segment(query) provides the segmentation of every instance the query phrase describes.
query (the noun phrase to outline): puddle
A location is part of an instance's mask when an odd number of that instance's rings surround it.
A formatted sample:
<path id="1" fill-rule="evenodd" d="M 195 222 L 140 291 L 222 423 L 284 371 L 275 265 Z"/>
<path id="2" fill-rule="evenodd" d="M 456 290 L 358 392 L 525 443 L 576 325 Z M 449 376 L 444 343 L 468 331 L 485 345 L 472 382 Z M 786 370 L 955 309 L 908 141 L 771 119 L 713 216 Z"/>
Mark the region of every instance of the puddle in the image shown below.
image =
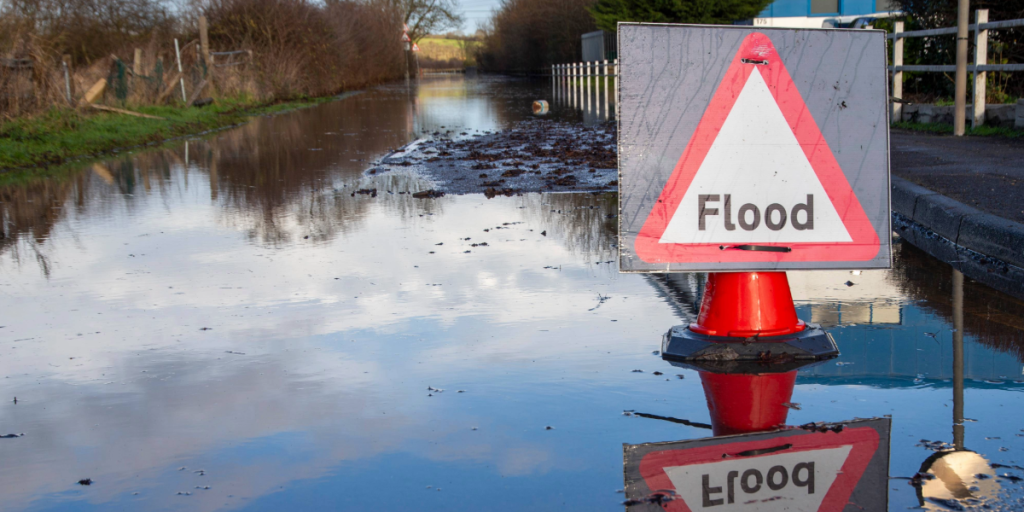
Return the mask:
<path id="1" fill-rule="evenodd" d="M 4 237 L 0 242 L 0 435 L 22 435 L 0 438 L 0 488 L 5 510 L 207 510 L 358 509 L 435 510 L 544 510 L 623 510 L 622 445 L 708 437 L 709 413 L 699 375 L 661 360 L 661 337 L 669 327 L 691 322 L 703 287 L 703 275 L 642 276 L 617 274 L 614 194 L 526 193 L 521 196 L 447 195 L 429 200 L 412 197 L 437 185 L 411 172 L 364 173 L 374 160 L 430 130 L 496 130 L 529 117 L 530 105 L 549 85 L 458 77 L 426 81 L 414 95 L 393 87 L 251 124 L 162 151 L 123 156 L 60 177 L 0 190 Z M 892 271 L 789 273 L 799 316 L 827 327 L 843 352 L 841 358 L 799 371 L 788 416 L 790 425 L 892 415 L 890 476 L 911 478 L 956 436 L 1000 475 L 1023 476 L 1024 304 L 970 281 L 964 284 L 963 421 L 954 429 L 953 294 L 949 267 L 899 242 Z M 1009 511 L 1020 505 L 1022 483 L 997 477 L 977 486 Z M 890 510 L 921 506 L 917 488 L 895 478 L 890 484 Z"/>

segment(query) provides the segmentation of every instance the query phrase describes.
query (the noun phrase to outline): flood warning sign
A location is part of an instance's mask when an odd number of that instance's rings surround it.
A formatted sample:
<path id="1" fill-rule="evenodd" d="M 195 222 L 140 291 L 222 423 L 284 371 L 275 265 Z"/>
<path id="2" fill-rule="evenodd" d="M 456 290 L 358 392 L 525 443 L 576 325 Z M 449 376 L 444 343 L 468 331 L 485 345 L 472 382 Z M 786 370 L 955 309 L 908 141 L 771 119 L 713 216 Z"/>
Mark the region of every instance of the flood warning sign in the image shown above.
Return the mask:
<path id="1" fill-rule="evenodd" d="M 849 31 L 761 30 L 688 26 L 622 24 L 620 30 L 622 72 L 620 134 L 620 269 L 624 271 L 759 270 L 810 268 L 884 268 L 890 266 L 889 229 L 888 131 L 883 43 L 882 34 L 853 35 Z M 682 57 L 659 59 L 658 52 L 682 51 Z M 807 66 L 812 57 L 819 66 Z M 857 53 L 861 61 L 850 62 Z"/>

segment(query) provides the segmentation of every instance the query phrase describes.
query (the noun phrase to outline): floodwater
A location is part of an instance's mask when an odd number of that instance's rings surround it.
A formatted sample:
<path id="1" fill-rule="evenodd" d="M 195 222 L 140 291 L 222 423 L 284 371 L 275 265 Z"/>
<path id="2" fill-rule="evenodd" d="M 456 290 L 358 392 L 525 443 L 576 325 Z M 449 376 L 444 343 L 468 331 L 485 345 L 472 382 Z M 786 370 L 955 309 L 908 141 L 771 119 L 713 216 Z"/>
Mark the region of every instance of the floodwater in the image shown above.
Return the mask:
<path id="1" fill-rule="evenodd" d="M 416 200 L 407 193 L 430 189 L 432 184 L 407 171 L 364 175 L 375 159 L 429 131 L 494 131 L 530 115 L 530 102 L 549 93 L 549 84 L 468 77 L 427 78 L 412 92 L 396 85 L 196 138 L 165 150 L 131 153 L 50 178 L 0 189 L 0 434 L 25 434 L 0 440 L 0 510 L 623 510 L 623 445 L 708 437 L 706 429 L 622 414 L 629 410 L 708 423 L 709 412 L 697 372 L 674 367 L 655 354 L 668 327 L 692 321 L 704 278 L 699 274 L 657 278 L 616 272 L 615 194 L 536 194 L 488 199 L 479 194 Z M 1024 303 L 967 280 L 959 314 L 950 267 L 897 240 L 893 270 L 789 273 L 800 318 L 822 324 L 837 338 L 841 358 L 799 371 L 789 424 L 892 415 L 889 510 L 944 509 L 907 482 L 935 453 L 936 441 L 975 451 L 992 474 L 1024 476 L 1024 447 Z M 969 475 L 959 490 L 996 509 L 1021 510 L 1021 483 L 998 477 L 973 486 Z M 954 384 L 954 319 L 962 313 L 964 390 Z M 582 122 L 581 113 L 554 104 L 554 117 Z M 963 406 L 962 443 L 954 438 L 954 406 Z M 377 188 L 376 197 L 355 190 Z"/>

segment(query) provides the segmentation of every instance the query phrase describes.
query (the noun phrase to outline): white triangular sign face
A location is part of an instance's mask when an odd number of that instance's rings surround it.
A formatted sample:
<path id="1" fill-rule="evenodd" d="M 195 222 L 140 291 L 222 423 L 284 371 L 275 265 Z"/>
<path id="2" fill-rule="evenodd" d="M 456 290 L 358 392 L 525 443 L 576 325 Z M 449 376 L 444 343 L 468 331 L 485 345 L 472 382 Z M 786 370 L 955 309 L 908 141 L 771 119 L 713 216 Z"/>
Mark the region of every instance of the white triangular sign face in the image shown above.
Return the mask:
<path id="1" fill-rule="evenodd" d="M 851 242 L 850 235 L 759 70 L 755 69 L 751 73 L 659 241 L 664 244 L 755 244 L 817 242 Z"/>
<path id="2" fill-rule="evenodd" d="M 676 491 L 692 512 L 726 510 L 734 512 L 817 512 L 852 450 L 852 444 L 834 448 L 804 451 L 771 456 L 746 459 L 727 459 L 717 462 L 663 468 Z"/>

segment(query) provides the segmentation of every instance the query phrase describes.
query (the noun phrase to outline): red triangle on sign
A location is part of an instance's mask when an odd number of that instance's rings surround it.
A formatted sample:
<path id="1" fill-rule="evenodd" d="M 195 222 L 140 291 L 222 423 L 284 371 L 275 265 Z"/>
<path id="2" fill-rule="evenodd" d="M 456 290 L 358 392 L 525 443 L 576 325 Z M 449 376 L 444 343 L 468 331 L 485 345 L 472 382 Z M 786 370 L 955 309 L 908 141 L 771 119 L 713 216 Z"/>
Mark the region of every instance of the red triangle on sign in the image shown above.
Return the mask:
<path id="1" fill-rule="evenodd" d="M 640 462 L 639 471 L 650 491 L 672 491 L 674 499 L 661 504 L 668 512 L 691 512 L 710 509 L 718 511 L 718 506 L 727 505 L 723 510 L 758 510 L 776 500 L 785 500 L 787 510 L 816 510 L 820 512 L 842 512 L 879 446 L 879 433 L 871 427 L 846 428 L 839 433 L 825 432 L 738 442 L 687 449 L 672 449 L 647 453 Z"/>
<path id="2" fill-rule="evenodd" d="M 647 263 L 668 263 L 866 261 L 874 258 L 880 249 L 879 238 L 769 37 L 755 32 L 744 39 L 658 199 L 637 236 L 635 247 L 637 255 Z M 744 244 L 790 248 L 789 252 L 734 250 L 729 248 Z"/>

